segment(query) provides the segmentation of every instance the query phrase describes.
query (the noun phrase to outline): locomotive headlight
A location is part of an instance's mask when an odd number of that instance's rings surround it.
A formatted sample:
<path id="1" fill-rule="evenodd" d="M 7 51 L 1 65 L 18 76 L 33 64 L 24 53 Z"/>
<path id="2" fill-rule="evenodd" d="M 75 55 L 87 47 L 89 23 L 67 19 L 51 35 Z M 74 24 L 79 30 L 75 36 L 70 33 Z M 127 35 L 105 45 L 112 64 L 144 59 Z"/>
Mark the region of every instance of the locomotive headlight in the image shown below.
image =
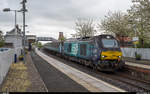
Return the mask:
<path id="1" fill-rule="evenodd" d="M 105 58 L 105 56 L 102 56 L 102 58 Z"/>
<path id="2" fill-rule="evenodd" d="M 123 56 L 118 56 L 120 58 Z"/>

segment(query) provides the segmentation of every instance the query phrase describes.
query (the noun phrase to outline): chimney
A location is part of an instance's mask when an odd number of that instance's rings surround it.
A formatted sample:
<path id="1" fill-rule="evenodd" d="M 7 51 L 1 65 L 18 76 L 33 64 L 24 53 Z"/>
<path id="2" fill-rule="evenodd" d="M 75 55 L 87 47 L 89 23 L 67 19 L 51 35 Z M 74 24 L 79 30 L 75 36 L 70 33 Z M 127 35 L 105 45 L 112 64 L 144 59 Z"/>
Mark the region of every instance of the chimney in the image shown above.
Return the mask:
<path id="1" fill-rule="evenodd" d="M 61 40 L 63 37 L 64 39 L 63 32 L 59 32 L 59 36 L 58 40 Z"/>

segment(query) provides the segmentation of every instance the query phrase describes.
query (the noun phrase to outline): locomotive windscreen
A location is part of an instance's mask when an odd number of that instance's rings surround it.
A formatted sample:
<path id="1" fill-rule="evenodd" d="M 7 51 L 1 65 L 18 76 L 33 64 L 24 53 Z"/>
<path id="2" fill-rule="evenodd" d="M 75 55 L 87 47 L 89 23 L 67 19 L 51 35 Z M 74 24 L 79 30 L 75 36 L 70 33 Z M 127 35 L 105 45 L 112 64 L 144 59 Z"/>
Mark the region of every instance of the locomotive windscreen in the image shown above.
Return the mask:
<path id="1" fill-rule="evenodd" d="M 119 46 L 118 47 L 118 42 L 114 39 L 102 39 L 103 46 L 106 48 L 118 48 Z"/>

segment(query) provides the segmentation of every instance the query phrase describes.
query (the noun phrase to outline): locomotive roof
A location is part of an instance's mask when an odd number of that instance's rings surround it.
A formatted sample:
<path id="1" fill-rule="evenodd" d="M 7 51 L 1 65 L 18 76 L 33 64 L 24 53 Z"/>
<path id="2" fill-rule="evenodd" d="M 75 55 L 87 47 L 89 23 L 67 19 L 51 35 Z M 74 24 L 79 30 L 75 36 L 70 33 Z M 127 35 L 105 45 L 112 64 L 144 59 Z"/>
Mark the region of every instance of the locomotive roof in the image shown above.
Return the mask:
<path id="1" fill-rule="evenodd" d="M 114 37 L 112 35 L 104 34 L 102 35 L 101 35 L 90 37 L 77 38 L 71 38 L 66 41 L 68 42 L 81 41 L 89 41 L 94 39 L 92 38 L 97 38 L 95 37 L 102 38 L 107 38 L 114 39 Z"/>
<path id="2" fill-rule="evenodd" d="M 107 38 L 109 36 L 110 39 L 114 39 L 114 37 L 112 35 L 104 34 L 102 35 L 101 35 L 90 37 L 76 38 L 70 38 L 65 41 L 66 42 L 71 42 L 84 41 L 90 41 L 94 39 L 95 38 Z M 51 42 L 54 43 L 61 43 L 59 42 Z"/>
<path id="3" fill-rule="evenodd" d="M 114 39 L 114 37 L 112 35 L 105 34 L 97 36 L 97 37 L 103 38 L 107 38 Z"/>

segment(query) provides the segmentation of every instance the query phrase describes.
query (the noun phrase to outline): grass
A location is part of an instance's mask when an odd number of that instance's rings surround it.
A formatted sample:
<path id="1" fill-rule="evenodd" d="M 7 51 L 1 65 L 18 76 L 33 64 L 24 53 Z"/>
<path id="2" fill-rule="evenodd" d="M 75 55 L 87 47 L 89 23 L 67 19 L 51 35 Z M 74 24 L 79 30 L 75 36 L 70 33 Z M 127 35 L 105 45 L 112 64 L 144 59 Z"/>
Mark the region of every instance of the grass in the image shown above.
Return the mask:
<path id="1" fill-rule="evenodd" d="M 27 66 L 24 64 L 22 63 L 24 62 L 19 62 L 17 63 L 13 63 L 10 68 L 10 71 L 9 71 L 7 76 L 2 86 L 1 91 L 4 92 L 26 92 L 28 87 L 32 84 L 31 83 L 29 79 L 28 78 Z"/>

